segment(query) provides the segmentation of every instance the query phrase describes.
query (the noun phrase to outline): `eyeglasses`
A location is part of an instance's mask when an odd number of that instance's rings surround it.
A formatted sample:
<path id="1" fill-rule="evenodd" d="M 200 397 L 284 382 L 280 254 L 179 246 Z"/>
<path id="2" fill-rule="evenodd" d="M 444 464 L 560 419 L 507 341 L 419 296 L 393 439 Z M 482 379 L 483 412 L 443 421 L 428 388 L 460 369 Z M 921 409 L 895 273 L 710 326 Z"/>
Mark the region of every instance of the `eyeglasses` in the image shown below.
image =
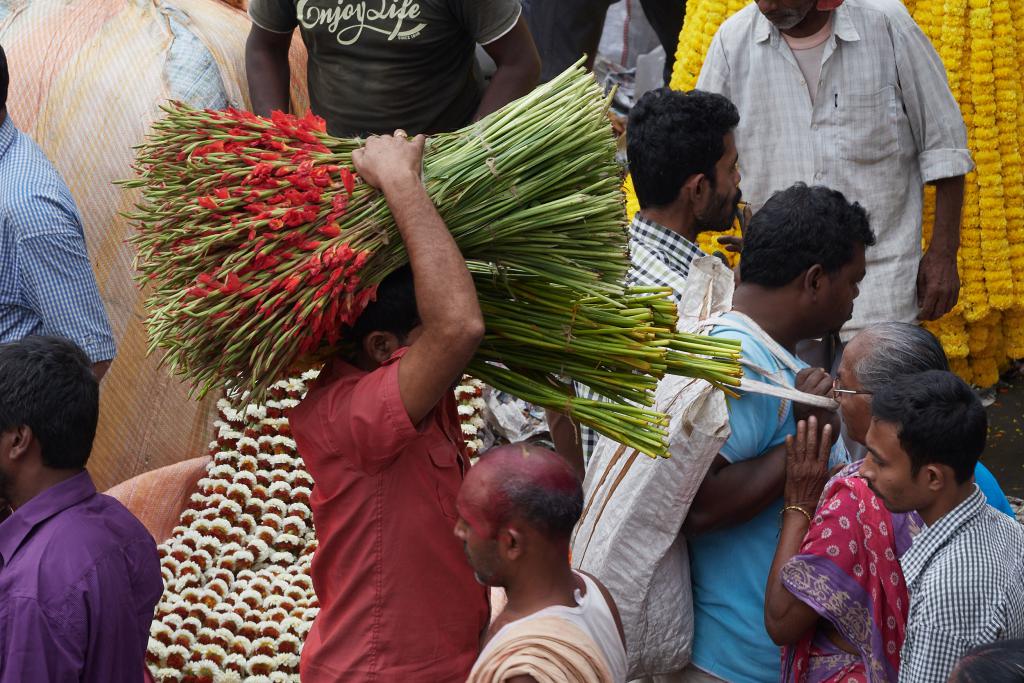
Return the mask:
<path id="1" fill-rule="evenodd" d="M 837 401 L 841 400 L 843 395 L 865 395 L 869 396 L 873 394 L 873 392 L 862 390 L 845 389 L 841 387 L 839 378 L 838 377 L 834 379 L 833 388 L 833 392 Z"/>

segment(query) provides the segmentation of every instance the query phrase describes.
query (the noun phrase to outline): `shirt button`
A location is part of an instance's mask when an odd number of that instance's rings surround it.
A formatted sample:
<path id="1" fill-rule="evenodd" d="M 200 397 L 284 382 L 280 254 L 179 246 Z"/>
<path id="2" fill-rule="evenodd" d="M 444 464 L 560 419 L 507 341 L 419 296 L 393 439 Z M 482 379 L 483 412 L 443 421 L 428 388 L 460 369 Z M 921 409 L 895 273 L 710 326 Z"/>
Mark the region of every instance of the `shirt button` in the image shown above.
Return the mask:
<path id="1" fill-rule="evenodd" d="M 806 86 L 806 81 L 803 79 L 800 80 L 800 85 L 802 86 Z"/>

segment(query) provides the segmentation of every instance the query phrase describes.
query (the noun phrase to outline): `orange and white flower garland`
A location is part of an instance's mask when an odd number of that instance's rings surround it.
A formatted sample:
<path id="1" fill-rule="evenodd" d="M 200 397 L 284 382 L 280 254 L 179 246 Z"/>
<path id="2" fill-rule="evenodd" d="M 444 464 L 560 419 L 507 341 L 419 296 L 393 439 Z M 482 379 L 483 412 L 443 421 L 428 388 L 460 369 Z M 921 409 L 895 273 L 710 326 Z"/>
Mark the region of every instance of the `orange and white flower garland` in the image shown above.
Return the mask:
<path id="1" fill-rule="evenodd" d="M 192 683 L 244 681 L 258 683 L 297 681 L 300 647 L 319 609 L 308 567 L 317 544 L 309 503 L 313 482 L 296 451 L 285 413 L 305 394 L 305 383 L 317 375 L 312 371 L 301 378 L 279 382 L 272 387 L 266 405 L 235 407 L 223 400 L 218 403 L 220 418 L 216 423 L 216 440 L 211 446 L 213 461 L 169 540 L 159 546 L 165 590 L 152 626 L 146 660 L 157 683 L 185 682 Z"/>

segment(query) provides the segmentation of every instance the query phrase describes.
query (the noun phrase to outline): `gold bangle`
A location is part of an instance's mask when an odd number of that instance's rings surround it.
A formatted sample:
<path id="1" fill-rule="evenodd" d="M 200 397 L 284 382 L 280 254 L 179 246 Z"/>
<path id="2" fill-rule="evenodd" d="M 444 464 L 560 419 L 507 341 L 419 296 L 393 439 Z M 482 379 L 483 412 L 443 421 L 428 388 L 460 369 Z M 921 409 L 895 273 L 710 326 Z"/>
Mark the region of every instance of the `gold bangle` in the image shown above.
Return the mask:
<path id="1" fill-rule="evenodd" d="M 789 505 L 784 507 L 782 512 L 783 514 L 787 511 L 791 510 L 798 511 L 804 515 L 807 519 L 809 526 L 812 522 L 812 518 L 811 514 L 807 512 L 808 511 L 801 506 L 797 505 Z"/>

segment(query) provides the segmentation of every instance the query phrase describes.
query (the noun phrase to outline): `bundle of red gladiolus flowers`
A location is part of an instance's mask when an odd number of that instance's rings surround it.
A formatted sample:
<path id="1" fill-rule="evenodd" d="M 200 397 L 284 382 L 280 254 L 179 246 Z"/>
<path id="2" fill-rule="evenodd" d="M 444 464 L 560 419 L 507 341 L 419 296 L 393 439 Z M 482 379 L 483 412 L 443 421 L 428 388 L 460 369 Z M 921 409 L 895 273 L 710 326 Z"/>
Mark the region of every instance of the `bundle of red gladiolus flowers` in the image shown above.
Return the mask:
<path id="1" fill-rule="evenodd" d="M 674 309 L 665 292 L 626 293 L 621 285 L 628 265 L 621 180 L 603 92 L 584 69 L 577 67 L 464 130 L 429 138 L 424 158 L 424 183 L 474 274 L 489 331 L 470 370 L 493 385 L 541 405 L 564 409 L 604 432 L 651 454 L 663 453 L 664 416 L 647 408 L 656 379 L 667 372 L 691 374 L 725 384 L 737 383 L 736 346 L 703 338 L 685 339 L 674 333 Z M 201 393 L 223 384 L 250 392 L 250 400 L 259 401 L 268 385 L 336 350 L 345 331 L 375 294 L 376 284 L 408 259 L 383 195 L 351 173 L 351 153 L 361 142 L 330 137 L 319 117 L 275 113 L 269 120 L 238 110 L 202 111 L 174 102 L 137 154 L 137 178 L 123 184 L 143 191 L 132 218 L 137 224 L 138 269 L 151 291 L 147 303 L 151 350 L 162 347 L 173 370 L 191 380 Z M 615 402 L 601 403 L 573 398 L 567 378 L 585 383 Z"/>

